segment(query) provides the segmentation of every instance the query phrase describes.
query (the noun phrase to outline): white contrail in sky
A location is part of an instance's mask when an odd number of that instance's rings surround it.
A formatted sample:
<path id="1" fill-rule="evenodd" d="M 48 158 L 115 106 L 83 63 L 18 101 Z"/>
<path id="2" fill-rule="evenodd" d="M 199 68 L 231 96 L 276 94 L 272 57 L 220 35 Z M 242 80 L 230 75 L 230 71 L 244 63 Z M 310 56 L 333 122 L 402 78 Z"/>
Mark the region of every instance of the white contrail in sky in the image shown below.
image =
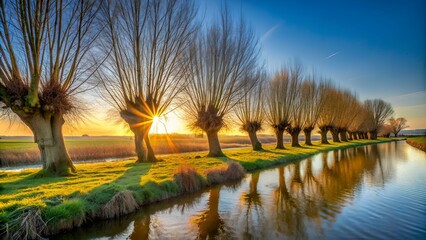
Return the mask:
<path id="1" fill-rule="evenodd" d="M 273 32 L 281 26 L 281 22 L 279 22 L 272 27 L 265 33 L 261 36 L 260 41 L 261 43 L 265 41 L 271 36 Z"/>
<path id="2" fill-rule="evenodd" d="M 325 60 L 329 59 L 335 56 L 341 52 L 342 51 L 338 51 L 328 56 L 323 60 Z"/>

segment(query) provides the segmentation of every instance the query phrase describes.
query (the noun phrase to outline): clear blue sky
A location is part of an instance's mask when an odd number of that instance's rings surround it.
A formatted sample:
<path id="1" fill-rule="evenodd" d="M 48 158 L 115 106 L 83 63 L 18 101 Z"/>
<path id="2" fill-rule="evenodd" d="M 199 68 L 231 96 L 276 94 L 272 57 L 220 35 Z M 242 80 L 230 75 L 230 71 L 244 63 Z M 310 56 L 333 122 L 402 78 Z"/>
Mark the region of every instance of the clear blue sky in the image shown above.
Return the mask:
<path id="1" fill-rule="evenodd" d="M 232 15 L 242 15 L 253 27 L 261 40 L 263 56 L 270 70 L 278 69 L 283 63 L 295 58 L 302 62 L 308 70 L 314 69 L 318 72 L 330 78 L 340 86 L 351 89 L 357 92 L 361 100 L 369 98 L 381 98 L 392 103 L 396 111 L 396 115 L 403 115 L 417 127 L 426 127 L 426 0 L 358 1 L 347 0 L 337 1 L 292 1 L 228 0 L 227 3 Z M 206 13 L 206 20 L 218 16 L 223 2 L 202 0 L 200 6 L 200 10 Z"/>

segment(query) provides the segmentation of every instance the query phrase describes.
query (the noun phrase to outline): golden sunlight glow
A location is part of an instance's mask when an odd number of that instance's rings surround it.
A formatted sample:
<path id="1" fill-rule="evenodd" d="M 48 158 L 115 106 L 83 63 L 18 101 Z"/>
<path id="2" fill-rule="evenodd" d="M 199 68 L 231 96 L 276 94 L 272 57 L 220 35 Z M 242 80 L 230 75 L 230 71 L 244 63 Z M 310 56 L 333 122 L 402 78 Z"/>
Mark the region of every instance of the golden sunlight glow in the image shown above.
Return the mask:
<path id="1" fill-rule="evenodd" d="M 153 119 L 153 125 L 157 125 L 159 122 L 159 117 L 158 116 L 154 116 Z"/>
<path id="2" fill-rule="evenodd" d="M 158 116 L 153 116 L 152 121 L 152 123 L 150 133 L 153 133 L 157 134 L 159 133 L 159 129 L 163 126 L 159 126 L 163 124 L 160 123 L 160 117 Z"/>

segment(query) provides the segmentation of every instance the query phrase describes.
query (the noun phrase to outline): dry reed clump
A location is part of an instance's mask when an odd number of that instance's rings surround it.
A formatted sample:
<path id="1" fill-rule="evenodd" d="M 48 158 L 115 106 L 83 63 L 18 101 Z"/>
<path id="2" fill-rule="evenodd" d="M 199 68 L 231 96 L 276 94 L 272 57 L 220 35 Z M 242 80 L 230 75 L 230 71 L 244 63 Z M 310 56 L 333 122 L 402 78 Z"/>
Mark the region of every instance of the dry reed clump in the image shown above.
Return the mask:
<path id="1" fill-rule="evenodd" d="M 244 176 L 245 172 L 243 167 L 238 163 L 233 161 L 229 162 L 228 161 L 228 166 L 226 171 L 226 175 L 225 175 L 227 180 L 236 180 L 240 179 Z"/>
<path id="2" fill-rule="evenodd" d="M 178 185 L 183 193 L 187 193 L 194 192 L 200 189 L 205 185 L 204 182 L 205 182 L 203 178 L 202 178 L 200 174 L 198 174 L 195 168 L 191 166 L 182 166 L 175 171 L 174 178 L 175 181 Z"/>
<path id="3" fill-rule="evenodd" d="M 16 212 L 16 216 L 14 216 L 13 220 L 6 224 L 5 229 L 1 229 L 1 233 L 5 235 L 4 239 L 13 239 L 11 240 L 18 239 L 45 239 L 40 235 L 47 227 L 47 223 L 43 220 L 41 210 L 36 207 L 28 207 Z"/>
<path id="4" fill-rule="evenodd" d="M 133 192 L 126 190 L 119 192 L 115 195 L 103 206 L 98 216 L 105 219 L 109 219 L 124 215 L 133 212 L 138 208 L 138 204 L 133 195 Z"/>
<path id="5" fill-rule="evenodd" d="M 211 185 L 222 183 L 227 182 L 225 181 L 236 180 L 241 179 L 244 175 L 245 174 L 244 169 L 239 163 L 231 161 L 232 162 L 228 162 L 228 166 L 226 168 L 224 167 L 220 167 L 207 170 L 206 175 L 208 184 Z"/>

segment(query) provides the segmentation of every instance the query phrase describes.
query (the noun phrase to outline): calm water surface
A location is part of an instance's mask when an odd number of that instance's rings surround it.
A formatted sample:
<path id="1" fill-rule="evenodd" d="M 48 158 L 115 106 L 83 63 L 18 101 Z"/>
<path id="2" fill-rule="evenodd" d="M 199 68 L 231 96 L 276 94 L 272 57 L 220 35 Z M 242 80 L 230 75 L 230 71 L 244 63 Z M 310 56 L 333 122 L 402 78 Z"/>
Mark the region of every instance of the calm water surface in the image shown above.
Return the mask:
<path id="1" fill-rule="evenodd" d="M 410 146 L 404 142 L 393 142 L 322 153 L 299 162 L 247 175 L 240 183 L 232 185 L 221 185 L 193 195 L 179 198 L 145 207 L 137 212 L 116 220 L 98 222 L 54 238 L 59 239 L 193 239 L 197 238 L 236 239 L 378 239 L 426 239 L 426 154 Z"/>

